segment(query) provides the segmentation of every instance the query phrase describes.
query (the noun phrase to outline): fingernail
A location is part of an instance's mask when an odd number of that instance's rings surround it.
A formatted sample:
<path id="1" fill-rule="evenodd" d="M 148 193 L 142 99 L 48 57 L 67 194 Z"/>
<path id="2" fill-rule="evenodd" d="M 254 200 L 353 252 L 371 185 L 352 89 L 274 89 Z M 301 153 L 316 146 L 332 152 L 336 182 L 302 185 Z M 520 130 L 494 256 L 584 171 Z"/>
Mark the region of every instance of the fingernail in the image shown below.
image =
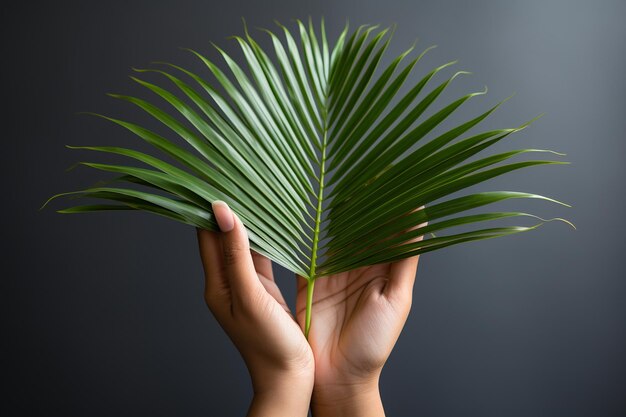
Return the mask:
<path id="1" fill-rule="evenodd" d="M 228 232 L 232 230 L 234 226 L 234 219 L 233 214 L 226 202 L 219 200 L 215 200 L 212 204 L 213 211 L 217 222 L 219 227 L 222 232 Z"/>

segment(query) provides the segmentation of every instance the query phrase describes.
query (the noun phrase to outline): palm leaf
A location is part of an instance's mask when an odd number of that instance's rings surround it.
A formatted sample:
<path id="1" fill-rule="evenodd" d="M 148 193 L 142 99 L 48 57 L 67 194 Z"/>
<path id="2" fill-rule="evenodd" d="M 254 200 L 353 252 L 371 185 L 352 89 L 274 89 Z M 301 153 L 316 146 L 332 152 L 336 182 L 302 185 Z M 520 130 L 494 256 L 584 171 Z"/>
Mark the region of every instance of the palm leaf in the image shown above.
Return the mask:
<path id="1" fill-rule="evenodd" d="M 58 195 L 108 200 L 110 204 L 95 203 L 60 209 L 60 213 L 79 213 L 112 210 L 143 210 L 200 228 L 218 231 L 211 207 L 213 200 L 225 200 L 240 217 L 249 232 L 251 248 L 308 280 L 310 293 L 316 278 L 378 263 L 385 263 L 469 241 L 505 236 L 534 229 L 549 220 L 521 212 L 466 213 L 508 199 L 537 199 L 568 206 L 554 199 L 530 193 L 507 191 L 482 192 L 451 198 L 458 192 L 511 171 L 534 166 L 566 163 L 552 160 L 509 161 L 519 155 L 533 153 L 561 154 L 548 150 L 520 149 L 478 158 L 472 157 L 529 125 L 466 134 L 495 111 L 502 102 L 427 141 L 427 136 L 465 103 L 487 91 L 467 94 L 440 107 L 436 100 L 463 71 L 457 71 L 428 91 L 433 79 L 456 62 L 444 63 L 412 82 L 412 72 L 429 48 L 403 65 L 415 48 L 414 44 L 383 68 L 381 64 L 396 27 L 378 30 L 379 26 L 363 25 L 350 34 L 348 22 L 331 48 L 322 18 L 319 37 L 310 17 L 307 24 L 296 19 L 299 43 L 288 28 L 278 22 L 279 34 L 263 28 L 273 47 L 274 59 L 253 39 L 244 23 L 245 37 L 233 36 L 243 54 L 247 72 L 220 47 L 213 45 L 228 67 L 229 75 L 200 52 L 189 50 L 215 79 L 213 85 L 204 77 L 172 63 L 156 63 L 156 68 L 136 69 L 138 76 L 131 78 L 158 98 L 158 105 L 137 97 L 110 95 L 138 107 L 169 131 L 167 138 L 132 122 L 100 116 L 128 130 L 159 152 L 154 156 L 128 148 L 105 146 L 83 146 L 70 148 L 120 155 L 133 164 L 124 165 L 84 162 L 84 166 L 117 174 L 115 187 L 96 186 Z M 534 225 L 485 227 L 484 223 L 515 217 L 538 219 Z M 149 82 L 140 75 L 161 77 L 159 83 Z M 456 227 L 475 229 L 438 235 Z M 415 237 L 429 234 L 433 237 L 415 243 Z M 399 94 L 403 84 L 413 83 L 407 92 Z"/>

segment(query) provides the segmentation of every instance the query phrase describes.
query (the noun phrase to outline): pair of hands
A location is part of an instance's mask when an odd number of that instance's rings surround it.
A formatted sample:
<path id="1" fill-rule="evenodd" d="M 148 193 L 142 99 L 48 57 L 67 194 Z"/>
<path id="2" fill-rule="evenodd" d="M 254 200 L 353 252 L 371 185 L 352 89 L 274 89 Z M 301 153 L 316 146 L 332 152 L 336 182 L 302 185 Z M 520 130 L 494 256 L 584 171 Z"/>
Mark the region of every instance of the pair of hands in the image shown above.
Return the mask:
<path id="1" fill-rule="evenodd" d="M 254 393 L 248 416 L 306 416 L 310 406 L 314 416 L 384 416 L 378 385 L 380 373 L 407 319 L 411 304 L 412 292 L 419 255 L 396 262 L 365 267 L 316 280 L 312 308 L 312 318 L 308 341 L 303 334 L 307 281 L 299 275 L 295 318 L 274 280 L 271 261 L 250 249 L 247 232 L 240 219 L 224 202 L 215 201 L 213 208 L 221 233 L 198 229 L 200 253 L 205 273 L 205 299 L 209 308 L 240 352 L 250 372 Z"/>

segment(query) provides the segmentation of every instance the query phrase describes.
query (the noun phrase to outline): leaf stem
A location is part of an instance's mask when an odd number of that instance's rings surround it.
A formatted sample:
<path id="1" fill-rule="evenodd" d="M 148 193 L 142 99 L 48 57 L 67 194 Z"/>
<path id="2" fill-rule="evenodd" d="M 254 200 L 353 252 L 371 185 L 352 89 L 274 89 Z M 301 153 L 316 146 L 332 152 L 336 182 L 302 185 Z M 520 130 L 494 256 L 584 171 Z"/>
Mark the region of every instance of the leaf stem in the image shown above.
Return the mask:
<path id="1" fill-rule="evenodd" d="M 316 214 L 314 234 L 311 259 L 311 264 L 307 286 L 307 299 L 306 308 L 305 331 L 305 335 L 308 340 L 308 335 L 310 330 L 311 320 L 311 314 L 314 285 L 316 278 L 316 271 L 318 251 L 318 246 L 320 230 L 323 198 L 325 169 L 326 156 L 327 138 L 327 128 L 325 122 L 322 146 L 322 157 L 320 163 L 320 168 L 319 187 Z"/>
<path id="2" fill-rule="evenodd" d="M 307 294 L 306 305 L 305 328 L 305 337 L 308 339 L 310 329 L 311 319 L 311 309 L 314 289 L 315 279 L 309 279 L 307 283 Z"/>

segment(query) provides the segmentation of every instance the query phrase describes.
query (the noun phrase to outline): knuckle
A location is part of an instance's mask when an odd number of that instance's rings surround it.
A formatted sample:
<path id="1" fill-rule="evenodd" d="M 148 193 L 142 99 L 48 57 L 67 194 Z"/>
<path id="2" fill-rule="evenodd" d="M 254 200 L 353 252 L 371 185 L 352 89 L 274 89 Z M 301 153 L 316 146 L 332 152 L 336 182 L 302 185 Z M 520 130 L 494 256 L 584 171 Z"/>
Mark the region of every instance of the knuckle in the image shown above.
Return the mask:
<path id="1" fill-rule="evenodd" d="M 231 265 L 236 264 L 243 255 L 246 249 L 246 245 L 239 242 L 234 241 L 232 242 L 228 242 L 224 247 L 224 260 L 226 265 Z"/>

